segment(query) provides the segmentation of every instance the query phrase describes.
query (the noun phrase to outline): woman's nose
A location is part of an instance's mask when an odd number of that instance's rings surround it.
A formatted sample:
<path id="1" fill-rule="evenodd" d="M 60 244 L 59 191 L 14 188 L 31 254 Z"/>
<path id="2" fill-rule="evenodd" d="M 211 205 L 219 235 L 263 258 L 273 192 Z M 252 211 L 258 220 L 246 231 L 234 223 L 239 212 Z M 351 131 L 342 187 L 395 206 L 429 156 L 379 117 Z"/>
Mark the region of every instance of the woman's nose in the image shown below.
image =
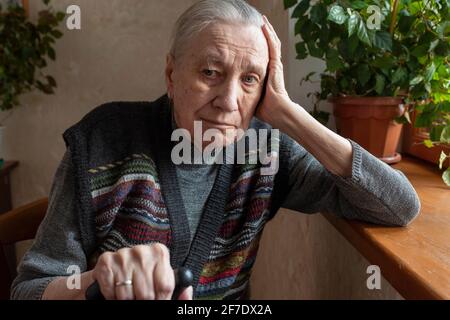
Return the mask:
<path id="1" fill-rule="evenodd" d="M 217 99 L 215 101 L 214 106 L 222 109 L 223 111 L 230 112 L 238 110 L 238 100 L 240 92 L 238 85 L 235 80 L 230 80 L 222 85 L 219 90 Z"/>

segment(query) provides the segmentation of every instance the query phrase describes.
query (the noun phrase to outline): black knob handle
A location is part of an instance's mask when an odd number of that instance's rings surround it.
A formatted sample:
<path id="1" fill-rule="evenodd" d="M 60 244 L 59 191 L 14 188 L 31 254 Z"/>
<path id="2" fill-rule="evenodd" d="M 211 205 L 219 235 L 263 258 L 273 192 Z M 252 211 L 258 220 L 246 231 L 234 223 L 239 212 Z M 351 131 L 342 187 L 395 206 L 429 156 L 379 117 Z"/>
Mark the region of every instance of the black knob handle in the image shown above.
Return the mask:
<path id="1" fill-rule="evenodd" d="M 177 300 L 179 296 L 181 293 L 181 291 L 190 286 L 193 284 L 193 274 L 191 270 L 187 268 L 183 267 L 174 270 L 175 282 L 175 288 L 172 295 L 172 300 Z"/>
<path id="2" fill-rule="evenodd" d="M 97 281 L 94 282 L 94 283 L 89 286 L 86 290 L 85 295 L 86 300 L 105 300 L 105 299 L 101 292 L 100 287 Z"/>
<path id="3" fill-rule="evenodd" d="M 174 270 L 175 284 L 175 288 L 172 295 L 172 300 L 177 300 L 182 290 L 192 285 L 193 283 L 193 274 L 190 269 L 183 267 Z M 105 299 L 101 292 L 100 287 L 97 281 L 96 281 L 88 287 L 86 291 L 85 296 L 86 300 L 105 300 Z"/>

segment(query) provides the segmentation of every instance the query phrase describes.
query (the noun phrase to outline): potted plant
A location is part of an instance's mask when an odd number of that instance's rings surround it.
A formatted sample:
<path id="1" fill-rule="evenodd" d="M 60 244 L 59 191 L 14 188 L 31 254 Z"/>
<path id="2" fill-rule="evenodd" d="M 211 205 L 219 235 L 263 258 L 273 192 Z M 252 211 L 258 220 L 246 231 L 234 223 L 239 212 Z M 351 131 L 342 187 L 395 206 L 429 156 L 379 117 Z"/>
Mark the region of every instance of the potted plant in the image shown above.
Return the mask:
<path id="1" fill-rule="evenodd" d="M 284 0 L 285 9 L 294 7 L 291 18 L 296 19 L 295 32 L 303 38 L 296 45 L 297 59 L 305 59 L 309 55 L 326 61 L 326 71 L 320 75 L 321 91 L 314 94 L 319 101 L 329 99 L 332 103 L 338 132 L 342 135 L 353 139 L 375 155 L 389 163 L 399 161 L 400 157 L 396 154 L 402 123 L 411 122 L 410 112 L 414 112 L 416 126 L 429 126 L 431 134 L 429 143 L 447 143 L 450 125 L 449 88 L 450 71 L 449 60 L 450 1 L 416 1 L 412 0 L 398 1 L 383 1 L 379 0 L 363 1 L 317 1 L 313 4 L 308 0 Z M 316 103 L 313 114 L 324 119 L 324 111 L 319 111 Z M 313 81 L 314 73 L 310 73 L 303 80 Z"/>
<path id="2" fill-rule="evenodd" d="M 58 24 L 64 19 L 65 14 L 61 12 L 55 12 L 50 6 L 39 12 L 37 22 L 30 21 L 23 7 L 10 1 L 7 7 L 0 6 L 0 111 L 10 110 L 9 114 L 0 119 L 0 168 L 2 164 L 3 152 L 3 137 L 5 128 L 2 124 L 11 114 L 13 108 L 19 105 L 19 96 L 36 88 L 47 94 L 53 94 L 56 82 L 52 76 L 44 74 L 43 70 L 47 65 L 47 58 L 55 60 L 54 42 L 63 35 L 57 28 Z M 48 5 L 50 0 L 43 0 L 44 4 Z"/>

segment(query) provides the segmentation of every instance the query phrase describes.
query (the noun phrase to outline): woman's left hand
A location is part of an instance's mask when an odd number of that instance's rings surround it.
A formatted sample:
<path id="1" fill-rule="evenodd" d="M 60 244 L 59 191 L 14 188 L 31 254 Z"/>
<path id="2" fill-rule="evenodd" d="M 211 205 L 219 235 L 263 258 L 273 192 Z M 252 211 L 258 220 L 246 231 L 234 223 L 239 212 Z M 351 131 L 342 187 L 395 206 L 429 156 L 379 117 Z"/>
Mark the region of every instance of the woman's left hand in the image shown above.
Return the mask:
<path id="1" fill-rule="evenodd" d="M 284 80 L 283 65 L 281 59 L 281 43 L 273 27 L 265 16 L 263 18 L 265 23 L 262 28 L 268 44 L 269 50 L 269 54 L 268 75 L 264 96 L 256 111 L 256 116 L 263 121 L 273 126 L 274 124 L 272 117 L 277 115 L 277 108 L 281 108 L 292 103 L 286 90 Z"/>

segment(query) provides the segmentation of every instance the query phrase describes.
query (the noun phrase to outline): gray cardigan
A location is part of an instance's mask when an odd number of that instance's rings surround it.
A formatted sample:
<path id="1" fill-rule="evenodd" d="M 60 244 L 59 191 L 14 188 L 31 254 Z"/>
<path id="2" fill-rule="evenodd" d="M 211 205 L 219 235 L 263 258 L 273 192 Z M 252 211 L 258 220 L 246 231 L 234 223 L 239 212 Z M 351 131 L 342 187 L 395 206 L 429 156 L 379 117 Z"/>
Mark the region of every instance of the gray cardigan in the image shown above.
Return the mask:
<path id="1" fill-rule="evenodd" d="M 329 212 L 346 219 L 355 219 L 372 223 L 393 226 L 405 226 L 417 216 L 420 210 L 420 202 L 416 192 L 404 174 L 379 160 L 356 143 L 350 140 L 353 148 L 352 173 L 350 177 L 339 177 L 330 172 L 301 146 L 294 142 L 289 157 L 289 192 L 282 207 L 306 213 Z M 74 174 L 69 149 L 65 155 L 56 172 L 49 199 L 49 206 L 47 214 L 39 229 L 33 246 L 25 255 L 18 269 L 18 275 L 12 286 L 11 299 L 40 299 L 48 283 L 59 276 L 68 276 L 67 270 L 70 265 L 78 265 L 83 273 L 87 268 L 87 260 L 81 239 L 80 222 L 74 195 Z M 176 172 L 180 177 L 180 187 L 187 211 L 192 217 L 188 220 L 194 233 L 199 220 L 206 197 L 191 197 L 200 187 L 208 194 L 216 171 L 211 168 L 200 167 L 187 169 L 182 167 Z"/>

